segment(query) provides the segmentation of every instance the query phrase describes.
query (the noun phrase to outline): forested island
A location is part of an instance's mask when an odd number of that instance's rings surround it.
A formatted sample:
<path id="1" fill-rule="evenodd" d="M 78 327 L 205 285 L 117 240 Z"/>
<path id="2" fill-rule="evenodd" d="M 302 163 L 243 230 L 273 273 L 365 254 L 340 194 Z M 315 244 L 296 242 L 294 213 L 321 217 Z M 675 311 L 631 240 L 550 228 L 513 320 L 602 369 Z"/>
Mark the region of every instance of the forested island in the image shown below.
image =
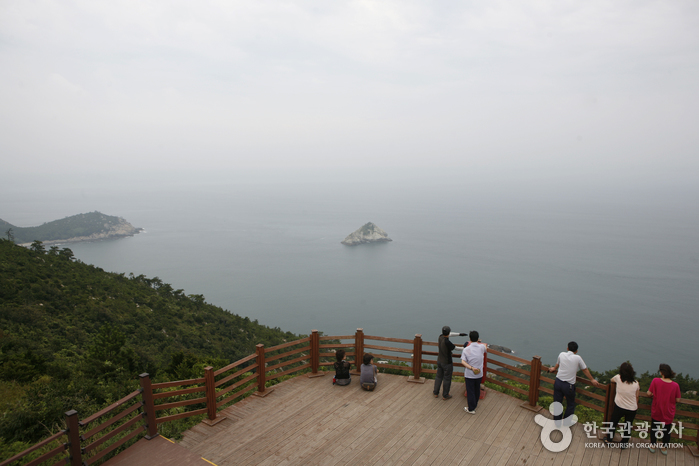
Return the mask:
<path id="1" fill-rule="evenodd" d="M 181 380 L 203 376 L 203 368 L 207 366 L 221 367 L 254 352 L 257 342 L 270 346 L 297 339 L 298 335 L 265 326 L 207 303 L 202 295 L 188 295 L 157 278 L 111 273 L 75 259 L 69 248 L 47 247 L 36 241 L 28 249 L 5 239 L 0 239 L 0 458 L 7 458 L 64 427 L 64 413 L 72 408 L 81 413 L 93 413 L 138 388 L 138 374 L 148 372 L 154 381 Z"/>
<path id="2" fill-rule="evenodd" d="M 84 213 L 49 222 L 35 227 L 18 227 L 0 219 L 0 230 L 5 238 L 19 244 L 28 245 L 35 241 L 40 241 L 47 245 L 53 244 L 118 238 L 132 236 L 140 232 L 142 228 L 136 228 L 124 219 L 120 217 L 106 215 L 96 211 L 89 213 Z"/>

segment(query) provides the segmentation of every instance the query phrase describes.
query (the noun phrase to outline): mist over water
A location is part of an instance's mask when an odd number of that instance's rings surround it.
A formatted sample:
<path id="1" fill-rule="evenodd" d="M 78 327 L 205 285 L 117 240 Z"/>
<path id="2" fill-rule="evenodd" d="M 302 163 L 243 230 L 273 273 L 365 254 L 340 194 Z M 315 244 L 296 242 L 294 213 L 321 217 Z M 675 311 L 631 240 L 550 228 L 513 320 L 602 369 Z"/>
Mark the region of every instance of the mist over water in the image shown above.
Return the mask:
<path id="1" fill-rule="evenodd" d="M 608 370 L 629 359 L 639 371 L 655 371 L 662 361 L 677 371 L 699 376 L 699 366 L 692 348 L 699 322 L 699 216 L 684 191 L 642 196 L 630 189 L 577 191 L 566 185 L 530 185 L 527 189 L 449 177 L 425 179 L 418 172 L 404 179 L 369 173 L 359 182 L 347 179 L 308 180 L 297 177 L 270 179 L 242 176 L 197 183 L 142 179 L 127 186 L 95 183 L 78 188 L 47 186 L 42 189 L 17 187 L 4 201 L 0 217 L 18 226 L 29 226 L 92 210 L 122 217 L 145 232 L 128 239 L 68 245 L 78 259 L 109 271 L 156 276 L 189 294 L 203 294 L 208 302 L 271 326 L 304 334 L 315 328 L 327 334 L 351 334 L 360 326 L 367 334 L 411 339 L 416 333 L 433 342 L 444 324 L 456 331 L 478 330 L 484 341 L 509 347 L 526 359 L 539 354 L 550 365 L 569 340 L 577 340 L 584 359 L 593 370 Z M 344 237 L 370 220 L 388 232 L 394 242 L 348 247 L 339 244 Z"/>

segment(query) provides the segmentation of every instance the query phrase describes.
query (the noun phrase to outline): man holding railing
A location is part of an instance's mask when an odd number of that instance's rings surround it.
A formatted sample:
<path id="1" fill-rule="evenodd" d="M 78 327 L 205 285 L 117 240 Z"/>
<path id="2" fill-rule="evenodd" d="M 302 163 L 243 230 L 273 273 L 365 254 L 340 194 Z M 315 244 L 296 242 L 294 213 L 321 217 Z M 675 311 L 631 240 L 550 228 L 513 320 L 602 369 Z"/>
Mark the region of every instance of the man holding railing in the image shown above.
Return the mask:
<path id="1" fill-rule="evenodd" d="M 561 352 L 558 357 L 556 365 L 547 370 L 549 373 L 558 371 L 555 380 L 553 398 L 554 402 L 562 403 L 563 399 L 566 398 L 566 409 L 564 414 L 555 415 L 553 420 L 560 420 L 568 417 L 574 414 L 575 408 L 575 388 L 577 373 L 580 369 L 590 379 L 595 387 L 600 387 L 599 383 L 591 374 L 580 355 L 577 355 L 578 345 L 574 340 L 568 343 L 567 352 Z"/>

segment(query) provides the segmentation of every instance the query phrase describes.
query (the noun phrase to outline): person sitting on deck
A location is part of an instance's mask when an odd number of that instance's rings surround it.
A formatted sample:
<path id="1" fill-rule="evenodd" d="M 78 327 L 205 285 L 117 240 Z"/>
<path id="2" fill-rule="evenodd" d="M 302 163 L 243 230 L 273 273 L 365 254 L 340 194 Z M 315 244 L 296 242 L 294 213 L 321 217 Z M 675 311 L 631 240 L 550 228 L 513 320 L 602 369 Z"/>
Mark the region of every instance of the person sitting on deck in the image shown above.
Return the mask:
<path id="1" fill-rule="evenodd" d="M 346 354 L 345 350 L 340 349 L 336 353 L 336 357 L 337 361 L 333 364 L 336 372 L 334 383 L 342 386 L 349 385 L 351 381 L 350 370 L 350 363 L 344 359 Z"/>
<path id="2" fill-rule="evenodd" d="M 377 377 L 378 369 L 376 365 L 371 364 L 374 356 L 368 353 L 363 355 L 363 363 L 361 366 L 361 370 L 360 381 L 362 388 L 369 391 L 373 391 L 377 384 Z"/>

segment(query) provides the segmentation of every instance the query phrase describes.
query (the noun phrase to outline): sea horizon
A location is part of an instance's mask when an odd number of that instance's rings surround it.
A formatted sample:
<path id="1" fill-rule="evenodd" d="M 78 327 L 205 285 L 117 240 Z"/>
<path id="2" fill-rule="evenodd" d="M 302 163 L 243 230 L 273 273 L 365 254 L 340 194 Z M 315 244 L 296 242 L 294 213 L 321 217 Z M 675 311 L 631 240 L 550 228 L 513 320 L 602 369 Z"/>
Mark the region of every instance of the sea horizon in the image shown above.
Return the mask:
<path id="1" fill-rule="evenodd" d="M 189 294 L 204 294 L 206 301 L 269 326 L 307 335 L 313 328 L 328 334 L 349 334 L 362 327 L 366 334 L 411 339 L 418 333 L 426 340 L 435 341 L 443 324 L 458 332 L 479 331 L 484 341 L 513 349 L 520 358 L 542 357 L 544 364 L 553 364 L 570 339 L 580 343 L 580 354 L 592 370 L 610 370 L 629 359 L 639 372 L 655 372 L 659 363 L 669 363 L 675 371 L 698 376 L 699 365 L 680 342 L 690 343 L 699 320 L 699 222 L 688 201 L 670 203 L 603 194 L 549 197 L 544 188 L 505 192 L 496 185 L 428 182 L 398 178 L 379 184 L 349 180 L 315 182 L 243 182 L 215 181 L 197 184 L 157 184 L 80 190 L 70 186 L 46 188 L 46 192 L 13 193 L 0 217 L 17 226 L 30 226 L 93 210 L 122 217 L 144 231 L 135 236 L 116 240 L 66 244 L 80 260 L 112 272 L 156 277 Z M 349 247 L 339 243 L 350 233 L 370 221 L 386 231 L 393 242 Z"/>

